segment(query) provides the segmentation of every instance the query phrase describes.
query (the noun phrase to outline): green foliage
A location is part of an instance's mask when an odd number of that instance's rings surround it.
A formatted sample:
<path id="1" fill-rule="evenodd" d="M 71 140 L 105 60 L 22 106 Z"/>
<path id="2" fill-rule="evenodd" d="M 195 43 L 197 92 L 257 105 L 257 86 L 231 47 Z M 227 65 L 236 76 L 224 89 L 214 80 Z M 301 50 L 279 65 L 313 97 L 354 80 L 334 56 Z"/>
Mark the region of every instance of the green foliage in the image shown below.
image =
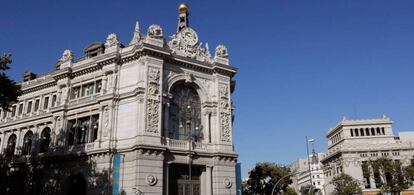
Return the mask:
<path id="1" fill-rule="evenodd" d="M 403 167 L 400 161 L 396 161 L 385 157 L 382 157 L 375 160 L 369 161 L 375 173 L 376 172 L 380 172 L 382 179 L 380 177 L 380 185 L 376 188 L 380 188 L 383 193 L 387 192 L 391 192 L 393 194 L 398 193 L 404 190 L 409 188 L 413 183 L 414 168 L 412 164 L 406 167 Z"/>
<path id="2" fill-rule="evenodd" d="M 18 85 L 5 74 L 4 71 L 8 70 L 11 68 L 7 65 L 11 63 L 12 63 L 11 56 L 11 54 L 5 54 L 2 56 L 0 56 L 0 107 L 6 110 L 10 110 L 8 109 L 11 103 L 18 101 L 17 100 L 18 96 L 22 94 L 21 93 L 20 86 Z"/>
<path id="3" fill-rule="evenodd" d="M 291 187 L 287 187 L 286 191 L 283 192 L 282 195 L 297 195 L 299 194 L 295 191 L 296 190 Z"/>
<path id="4" fill-rule="evenodd" d="M 285 166 L 272 163 L 265 162 L 263 163 L 257 163 L 254 169 L 249 172 L 249 180 L 245 183 L 244 188 L 244 192 L 247 194 L 252 194 L 271 195 L 272 189 L 278 180 L 279 181 L 282 177 L 286 177 L 281 180 L 275 188 L 275 192 L 279 192 L 282 191 L 286 192 L 289 184 L 293 183 L 292 182 L 289 176 L 291 172 L 289 168 Z"/>
<path id="5" fill-rule="evenodd" d="M 331 184 L 334 185 L 334 190 L 333 195 L 350 195 L 355 194 L 362 195 L 362 190 L 357 181 L 349 175 L 343 173 L 337 176 L 332 179 Z"/>

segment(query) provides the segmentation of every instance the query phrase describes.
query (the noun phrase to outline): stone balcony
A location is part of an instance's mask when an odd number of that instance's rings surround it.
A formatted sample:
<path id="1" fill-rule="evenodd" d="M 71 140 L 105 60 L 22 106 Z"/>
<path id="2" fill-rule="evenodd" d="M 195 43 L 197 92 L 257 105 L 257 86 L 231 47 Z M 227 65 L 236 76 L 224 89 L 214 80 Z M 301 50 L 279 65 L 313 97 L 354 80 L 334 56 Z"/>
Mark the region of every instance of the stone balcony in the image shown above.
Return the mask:
<path id="1" fill-rule="evenodd" d="M 182 150 L 203 151 L 207 151 L 209 145 L 201 142 L 192 142 L 192 144 L 187 140 L 179 140 L 166 138 L 163 143 L 163 145 L 165 145 L 169 147 L 171 149 Z"/>

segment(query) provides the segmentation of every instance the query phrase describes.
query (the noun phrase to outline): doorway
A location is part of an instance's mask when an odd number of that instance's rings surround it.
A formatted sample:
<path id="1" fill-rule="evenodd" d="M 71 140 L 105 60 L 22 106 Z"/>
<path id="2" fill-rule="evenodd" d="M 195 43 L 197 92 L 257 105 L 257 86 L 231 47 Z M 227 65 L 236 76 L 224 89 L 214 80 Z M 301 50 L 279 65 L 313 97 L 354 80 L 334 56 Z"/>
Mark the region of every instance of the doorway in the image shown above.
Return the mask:
<path id="1" fill-rule="evenodd" d="M 199 195 L 201 194 L 200 190 L 201 184 L 200 180 L 203 169 L 203 167 L 202 166 L 192 165 L 191 168 L 191 178 L 190 180 L 189 173 L 190 169 L 189 165 L 181 164 L 173 164 L 169 166 L 169 185 L 168 187 L 169 195 Z"/>

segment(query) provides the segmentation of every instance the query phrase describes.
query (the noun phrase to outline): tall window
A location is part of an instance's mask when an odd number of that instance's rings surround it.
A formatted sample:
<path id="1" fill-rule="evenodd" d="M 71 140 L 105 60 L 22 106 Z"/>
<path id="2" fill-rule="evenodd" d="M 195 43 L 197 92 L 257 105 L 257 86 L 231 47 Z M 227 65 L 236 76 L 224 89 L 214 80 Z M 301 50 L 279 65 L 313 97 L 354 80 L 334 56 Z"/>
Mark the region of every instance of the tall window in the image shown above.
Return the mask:
<path id="1" fill-rule="evenodd" d="M 57 95 L 53 95 L 52 98 L 52 107 L 55 107 L 57 103 Z"/>
<path id="2" fill-rule="evenodd" d="M 23 104 L 22 102 L 19 106 L 19 110 L 18 114 L 21 115 L 23 112 Z"/>
<path id="3" fill-rule="evenodd" d="M 68 145 L 82 144 L 85 143 L 94 142 L 97 138 L 99 124 L 98 119 L 99 119 L 99 115 L 97 114 L 85 117 L 74 119 L 68 121 Z"/>
<path id="4" fill-rule="evenodd" d="M 5 119 L 6 118 L 8 113 L 7 110 L 3 110 L 3 119 Z"/>
<path id="5" fill-rule="evenodd" d="M 16 113 L 17 104 L 16 106 L 15 104 L 12 108 L 11 118 L 12 117 L 14 117 Z"/>
<path id="6" fill-rule="evenodd" d="M 37 99 L 36 98 L 35 103 L 34 111 L 37 112 L 39 108 L 40 100 L 41 99 Z"/>
<path id="7" fill-rule="evenodd" d="M 10 157 L 14 155 L 16 144 L 17 136 L 15 134 L 11 134 L 9 138 L 7 143 L 6 152 L 6 156 Z"/>
<path id="8" fill-rule="evenodd" d="M 43 109 L 47 109 L 48 108 L 49 100 L 49 96 L 48 96 L 44 98 L 44 104 Z"/>
<path id="9" fill-rule="evenodd" d="M 27 113 L 31 113 L 32 105 L 32 101 L 29 101 L 28 104 L 27 109 Z"/>
<path id="10" fill-rule="evenodd" d="M 51 131 L 49 127 L 45 127 L 47 128 L 44 128 L 41 134 L 40 141 L 40 152 L 43 153 L 48 151 L 51 140 Z"/>
<path id="11" fill-rule="evenodd" d="M 32 131 L 28 131 L 25 135 L 23 140 L 22 155 L 27 155 L 31 153 L 32 145 L 32 141 L 33 133 Z"/>
<path id="12" fill-rule="evenodd" d="M 173 138 L 171 139 L 187 140 L 191 138 L 194 141 L 200 141 L 204 139 L 203 133 L 201 127 L 201 108 L 200 99 L 195 89 L 190 86 L 184 84 L 180 84 L 173 87 L 171 91 L 172 96 L 172 100 L 170 104 L 169 111 L 169 133 L 168 137 Z"/>

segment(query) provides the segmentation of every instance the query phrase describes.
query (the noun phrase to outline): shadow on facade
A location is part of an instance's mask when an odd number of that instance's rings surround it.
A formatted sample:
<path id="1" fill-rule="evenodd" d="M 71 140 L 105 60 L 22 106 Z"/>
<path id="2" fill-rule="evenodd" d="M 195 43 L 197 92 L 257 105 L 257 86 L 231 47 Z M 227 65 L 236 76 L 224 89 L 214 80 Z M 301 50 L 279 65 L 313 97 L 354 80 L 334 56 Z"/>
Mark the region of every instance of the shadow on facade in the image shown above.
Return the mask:
<path id="1" fill-rule="evenodd" d="M 35 194 L 49 195 L 54 194 L 63 194 L 61 195 L 72 194 L 80 195 L 87 194 L 110 194 L 111 185 L 110 174 L 110 166 L 106 166 L 104 169 L 97 167 L 97 161 L 103 157 L 98 154 L 87 155 L 86 151 L 77 149 L 76 152 L 68 151 L 68 146 L 63 146 L 65 136 L 57 136 L 56 146 L 50 146 L 46 152 L 39 153 L 40 147 L 39 136 L 34 133 L 32 147 L 28 155 L 21 155 L 22 148 L 15 148 L 14 155 L 10 153 L 10 149 L 6 148 L 0 155 L 0 194 L 16 195 Z M 61 133 L 58 135 L 65 135 Z"/>

